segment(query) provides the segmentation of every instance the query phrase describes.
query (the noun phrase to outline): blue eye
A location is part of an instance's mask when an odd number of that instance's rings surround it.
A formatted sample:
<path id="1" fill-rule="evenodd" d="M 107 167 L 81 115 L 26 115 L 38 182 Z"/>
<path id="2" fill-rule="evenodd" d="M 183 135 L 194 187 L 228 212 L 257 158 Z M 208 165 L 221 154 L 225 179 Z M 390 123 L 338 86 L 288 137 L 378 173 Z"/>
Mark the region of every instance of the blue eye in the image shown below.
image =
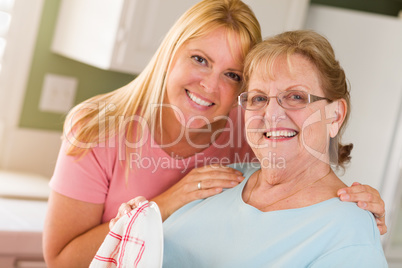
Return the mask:
<path id="1" fill-rule="evenodd" d="M 305 103 L 308 102 L 308 94 L 302 91 L 290 91 L 285 94 L 284 99 L 288 101 L 297 102 Z"/>
<path id="2" fill-rule="evenodd" d="M 263 95 L 256 95 L 251 98 L 251 103 L 256 104 L 262 103 L 266 103 L 267 101 L 267 97 Z"/>

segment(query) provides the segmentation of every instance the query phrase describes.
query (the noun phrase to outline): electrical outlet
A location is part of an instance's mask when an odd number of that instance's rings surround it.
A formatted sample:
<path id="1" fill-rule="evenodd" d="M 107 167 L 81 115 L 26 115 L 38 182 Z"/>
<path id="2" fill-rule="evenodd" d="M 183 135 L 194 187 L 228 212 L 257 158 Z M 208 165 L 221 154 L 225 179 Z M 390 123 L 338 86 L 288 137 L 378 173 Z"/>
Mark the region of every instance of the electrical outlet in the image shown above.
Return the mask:
<path id="1" fill-rule="evenodd" d="M 49 73 L 45 75 L 44 80 L 39 107 L 40 110 L 45 112 L 66 113 L 73 107 L 78 81 L 75 77 L 52 74 Z"/>

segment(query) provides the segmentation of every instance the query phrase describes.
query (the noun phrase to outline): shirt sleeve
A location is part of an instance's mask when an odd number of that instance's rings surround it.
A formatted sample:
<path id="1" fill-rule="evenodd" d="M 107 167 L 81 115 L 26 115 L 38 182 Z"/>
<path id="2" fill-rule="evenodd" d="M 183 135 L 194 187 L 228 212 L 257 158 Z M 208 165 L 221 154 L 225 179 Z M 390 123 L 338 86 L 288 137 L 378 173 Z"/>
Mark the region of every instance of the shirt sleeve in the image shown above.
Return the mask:
<path id="1" fill-rule="evenodd" d="M 52 190 L 68 197 L 76 199 L 81 201 L 100 204 L 105 202 L 109 186 L 109 182 L 107 168 L 107 153 L 105 152 L 106 148 L 98 148 L 92 149 L 82 156 L 70 156 L 66 154 L 67 142 L 63 141 L 56 164 L 54 173 L 49 185 Z"/>
<path id="2" fill-rule="evenodd" d="M 341 248 L 324 255 L 312 263 L 309 267 L 313 268 L 328 267 L 339 268 L 337 267 L 350 268 L 362 267 L 367 268 L 377 268 L 388 267 L 387 263 L 382 250 L 375 247 L 371 245 L 354 245 Z"/>

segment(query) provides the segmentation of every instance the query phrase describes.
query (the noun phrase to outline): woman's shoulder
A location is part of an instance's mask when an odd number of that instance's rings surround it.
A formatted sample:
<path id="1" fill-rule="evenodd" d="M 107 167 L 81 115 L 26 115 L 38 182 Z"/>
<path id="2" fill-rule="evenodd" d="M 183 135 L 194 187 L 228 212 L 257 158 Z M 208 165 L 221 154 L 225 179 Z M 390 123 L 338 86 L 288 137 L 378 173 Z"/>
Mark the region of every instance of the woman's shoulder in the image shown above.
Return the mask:
<path id="1" fill-rule="evenodd" d="M 348 258 L 347 256 L 352 257 L 354 261 L 359 258 L 364 260 L 368 258 L 365 254 L 369 254 L 376 261 L 384 259 L 379 231 L 373 216 L 370 212 L 359 208 L 354 202 L 343 202 L 338 198 L 333 198 L 321 203 L 323 205 L 319 211 L 315 211 L 315 215 L 309 215 L 313 218 L 316 214 L 316 226 L 317 230 L 321 230 L 327 240 L 331 250 L 324 255 L 322 260 L 319 260 L 314 267 L 322 267 L 321 261 L 339 257 Z M 353 256 L 354 253 L 358 255 Z"/>
<path id="2" fill-rule="evenodd" d="M 333 198 L 327 201 L 328 204 L 325 209 L 328 212 L 330 220 L 335 223 L 336 227 L 347 237 L 354 238 L 362 243 L 366 242 L 371 244 L 372 243 L 379 239 L 379 234 L 374 217 L 372 213 L 366 210 L 359 208 L 356 203 L 352 202 L 344 202 L 337 198 Z"/>
<path id="3" fill-rule="evenodd" d="M 334 212 L 343 214 L 354 218 L 355 219 L 359 219 L 365 220 L 372 219 L 373 217 L 372 213 L 366 210 L 359 208 L 355 202 L 346 202 L 342 201 L 338 198 L 332 198 L 333 202 L 331 206 L 331 208 Z"/>

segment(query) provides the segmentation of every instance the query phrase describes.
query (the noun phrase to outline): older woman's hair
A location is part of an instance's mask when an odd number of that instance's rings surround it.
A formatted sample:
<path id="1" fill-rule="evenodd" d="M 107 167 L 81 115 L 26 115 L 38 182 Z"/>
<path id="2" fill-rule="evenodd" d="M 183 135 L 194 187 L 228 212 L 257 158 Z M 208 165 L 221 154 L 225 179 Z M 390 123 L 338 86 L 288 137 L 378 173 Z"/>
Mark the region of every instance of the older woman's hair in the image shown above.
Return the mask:
<path id="1" fill-rule="evenodd" d="M 331 45 L 325 37 L 313 31 L 307 30 L 300 30 L 298 31 L 291 31 L 282 33 L 267 39 L 256 46 L 248 55 L 245 62 L 244 78 L 245 80 L 245 88 L 247 88 L 250 77 L 254 72 L 262 72 L 263 75 L 272 75 L 272 69 L 276 60 L 280 57 L 286 56 L 289 61 L 290 55 L 297 54 L 304 56 L 316 67 L 320 78 L 320 82 L 326 98 L 334 101 L 340 99 L 345 99 L 347 106 L 347 113 L 344 121 L 337 136 L 330 141 L 330 160 L 333 165 L 344 168 L 344 165 L 349 162 L 351 158 L 350 154 L 354 144 L 341 145 L 341 138 L 350 113 L 350 98 L 349 89 L 344 70 L 336 59 L 334 51 Z"/>
<path id="2" fill-rule="evenodd" d="M 163 103 L 166 90 L 166 78 L 175 55 L 185 42 L 202 37 L 221 27 L 225 29 L 229 38 L 233 35 L 237 35 L 240 41 L 242 56 L 238 61 L 243 61 L 251 48 L 262 40 L 260 26 L 253 12 L 246 4 L 239 0 L 205 0 L 199 2 L 182 15 L 166 35 L 159 48 L 141 74 L 129 84 L 110 93 L 94 97 L 76 106 L 68 115 L 64 126 L 66 135 L 71 145 L 67 151 L 68 155 L 80 155 L 95 146 L 114 135 L 116 126 L 107 122 L 110 118 L 119 119 L 122 123 L 117 127 L 120 134 L 124 133 L 128 137 L 139 137 L 143 130 L 133 129 L 132 124 L 134 116 L 140 116 L 150 127 L 154 127 L 158 115 L 150 108 Z"/>

